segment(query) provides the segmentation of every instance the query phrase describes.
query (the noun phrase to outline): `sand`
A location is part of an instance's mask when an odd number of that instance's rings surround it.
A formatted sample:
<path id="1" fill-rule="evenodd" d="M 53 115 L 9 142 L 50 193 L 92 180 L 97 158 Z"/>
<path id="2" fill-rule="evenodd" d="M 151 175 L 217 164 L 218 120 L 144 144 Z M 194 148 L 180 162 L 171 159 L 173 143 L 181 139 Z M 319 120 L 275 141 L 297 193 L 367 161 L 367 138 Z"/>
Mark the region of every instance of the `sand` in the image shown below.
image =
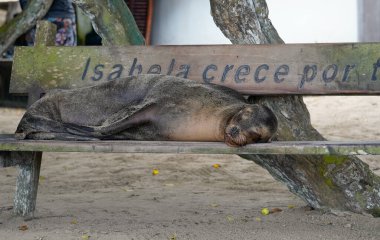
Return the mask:
<path id="1" fill-rule="evenodd" d="M 12 210 L 17 168 L 0 169 L 0 239 L 170 239 L 346 239 L 380 239 L 380 218 L 352 213 L 324 213 L 310 209 L 297 197 L 289 192 L 286 187 L 276 181 L 263 169 L 251 162 L 235 156 L 213 155 L 178 155 L 122 154 L 61 153 L 44 153 L 43 158 L 35 219 L 27 219 L 13 216 Z M 313 125 L 329 139 L 379 139 L 380 97 L 351 97 L 309 97 L 304 99 L 310 111 Z M 0 133 L 12 133 L 24 111 L 20 109 L 0 108 Z M 380 176 L 380 156 L 364 158 L 374 172 Z M 264 216 L 259 212 L 265 207 L 270 209 L 278 208 L 283 211 Z M 152 169 L 159 169 L 159 175 L 152 175 Z M 220 168 L 214 168 L 212 164 L 219 164 Z"/>

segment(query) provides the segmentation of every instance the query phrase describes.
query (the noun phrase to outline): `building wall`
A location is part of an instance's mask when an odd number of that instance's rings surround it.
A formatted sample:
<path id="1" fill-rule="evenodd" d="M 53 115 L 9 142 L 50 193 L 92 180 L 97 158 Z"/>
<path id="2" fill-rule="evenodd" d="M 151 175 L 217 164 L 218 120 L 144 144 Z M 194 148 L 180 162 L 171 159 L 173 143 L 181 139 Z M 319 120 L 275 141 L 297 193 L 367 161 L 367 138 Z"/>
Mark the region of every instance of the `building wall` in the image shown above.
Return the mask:
<path id="1" fill-rule="evenodd" d="M 210 6 L 208 0 L 155 0 L 154 2 L 155 6 L 153 19 L 152 34 L 152 45 L 167 44 L 167 45 L 180 44 L 184 45 L 189 44 L 223 44 L 230 43 L 216 26 L 210 14 Z"/>
<path id="2" fill-rule="evenodd" d="M 357 0 L 285 0 L 267 0 L 270 13 L 270 18 L 281 36 L 286 43 L 342 42 L 357 42 Z M 209 0 L 155 0 L 155 8 L 153 20 L 152 39 L 152 44 L 226 44 L 230 41 L 225 38 L 215 24 L 210 14 Z"/>
<path id="3" fill-rule="evenodd" d="M 343 42 L 357 42 L 358 37 L 357 28 L 358 23 L 357 18 L 357 0 L 288 0 L 284 1 L 278 0 L 267 0 L 270 13 L 270 18 L 281 36 L 285 42 L 290 43 Z"/>
<path id="4" fill-rule="evenodd" d="M 359 40 L 362 42 L 376 42 L 380 41 L 380 13 L 379 15 L 380 7 L 380 0 L 358 0 L 358 22 Z"/>

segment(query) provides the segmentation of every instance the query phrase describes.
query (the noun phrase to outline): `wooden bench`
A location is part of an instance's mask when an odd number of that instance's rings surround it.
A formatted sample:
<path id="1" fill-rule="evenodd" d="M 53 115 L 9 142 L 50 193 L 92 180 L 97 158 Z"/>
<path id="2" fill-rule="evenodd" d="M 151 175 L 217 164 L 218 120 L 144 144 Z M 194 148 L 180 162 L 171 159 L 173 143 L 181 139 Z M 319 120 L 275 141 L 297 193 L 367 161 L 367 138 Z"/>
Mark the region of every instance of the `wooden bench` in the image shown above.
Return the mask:
<path id="1" fill-rule="evenodd" d="M 380 93 L 380 44 L 344 44 L 266 45 L 186 46 L 169 46 L 147 47 L 138 46 L 118 47 L 53 47 L 55 30 L 51 24 L 41 22 L 37 29 L 36 47 L 20 47 L 16 49 L 13 66 L 10 93 L 17 94 L 28 94 L 30 103 L 34 102 L 47 90 L 57 88 L 74 88 L 91 85 L 125 76 L 143 73 L 176 75 L 202 82 L 220 84 L 236 89 L 243 94 L 264 95 L 281 95 L 285 94 L 306 95 L 339 95 L 343 94 L 374 95 Z M 27 215 L 33 212 L 35 208 L 42 152 L 102 152 L 125 153 L 228 154 L 278 154 L 337 155 L 380 155 L 380 141 L 348 141 L 344 142 L 328 141 L 315 142 L 311 141 L 281 142 L 254 144 L 239 148 L 229 147 L 223 143 L 209 142 L 159 142 L 123 141 L 96 141 L 86 142 L 17 140 L 11 135 L 0 135 L 0 167 L 19 166 L 19 172 L 14 200 L 14 212 L 19 215 Z"/>

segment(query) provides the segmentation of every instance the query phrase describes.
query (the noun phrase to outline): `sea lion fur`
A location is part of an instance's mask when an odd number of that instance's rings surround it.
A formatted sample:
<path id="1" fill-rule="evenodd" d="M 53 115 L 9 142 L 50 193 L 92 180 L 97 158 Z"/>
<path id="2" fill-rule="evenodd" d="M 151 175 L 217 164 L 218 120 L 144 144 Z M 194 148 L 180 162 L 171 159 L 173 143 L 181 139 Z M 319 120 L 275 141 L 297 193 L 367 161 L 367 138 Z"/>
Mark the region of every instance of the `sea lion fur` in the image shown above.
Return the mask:
<path id="1" fill-rule="evenodd" d="M 224 141 L 231 146 L 242 146 L 249 143 L 269 141 L 277 129 L 277 119 L 271 110 L 267 107 L 255 104 L 248 104 L 240 94 L 229 88 L 212 84 L 204 84 L 181 78 L 159 75 L 140 75 L 111 81 L 94 86 L 68 90 L 57 91 L 47 94 L 28 109 L 21 120 L 15 133 L 16 139 L 35 139 L 82 140 L 110 139 L 157 140 L 200 141 Z"/>

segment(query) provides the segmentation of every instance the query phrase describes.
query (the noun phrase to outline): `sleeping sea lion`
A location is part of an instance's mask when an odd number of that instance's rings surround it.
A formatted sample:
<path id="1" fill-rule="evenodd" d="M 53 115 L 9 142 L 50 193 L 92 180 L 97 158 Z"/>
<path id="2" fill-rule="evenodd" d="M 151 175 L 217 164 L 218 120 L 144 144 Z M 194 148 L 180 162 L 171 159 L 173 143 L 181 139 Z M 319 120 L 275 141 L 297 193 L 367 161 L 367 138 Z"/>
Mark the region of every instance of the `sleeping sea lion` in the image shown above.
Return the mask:
<path id="1" fill-rule="evenodd" d="M 222 141 L 231 146 L 241 146 L 255 142 L 268 142 L 277 130 L 277 119 L 271 110 L 267 107 L 254 104 L 248 104 L 243 96 L 231 89 L 219 85 L 198 83 L 191 80 L 169 76 L 157 75 L 139 75 L 106 82 L 98 85 L 70 90 L 64 90 L 48 93 L 29 108 L 21 120 L 15 133 L 16 139 L 34 139 L 45 140 L 49 139 L 66 140 L 119 140 L 123 139 L 142 140 L 210 141 Z"/>

